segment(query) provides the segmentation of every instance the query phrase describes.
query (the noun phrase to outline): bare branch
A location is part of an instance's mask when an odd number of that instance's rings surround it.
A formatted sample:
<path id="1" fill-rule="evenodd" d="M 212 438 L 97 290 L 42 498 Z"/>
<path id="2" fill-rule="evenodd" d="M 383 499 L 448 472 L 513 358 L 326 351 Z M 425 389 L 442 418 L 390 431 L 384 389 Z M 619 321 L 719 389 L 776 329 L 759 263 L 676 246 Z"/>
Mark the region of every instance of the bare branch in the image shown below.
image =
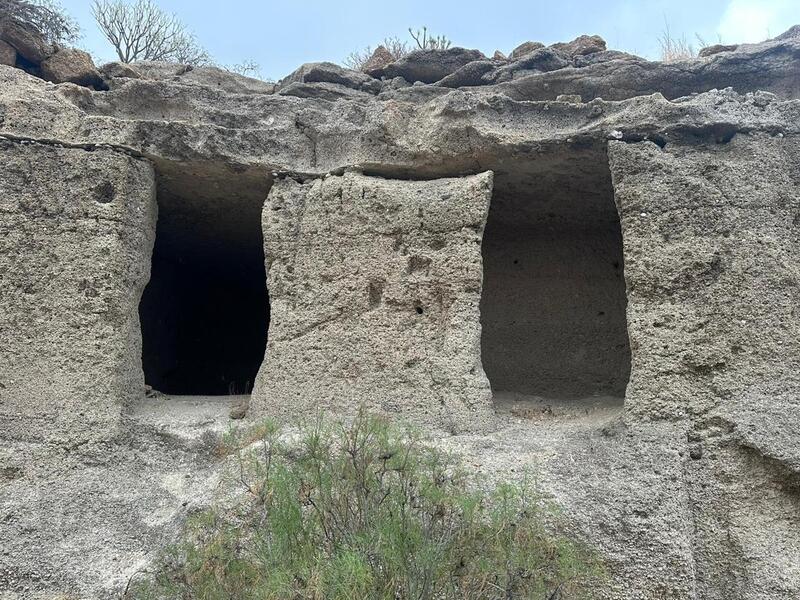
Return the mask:
<path id="1" fill-rule="evenodd" d="M 77 41 L 81 36 L 79 27 L 75 21 L 65 13 L 59 3 L 54 0 L 0 0 L 0 16 L 10 18 L 15 21 L 23 23 L 32 27 L 37 31 L 48 41 L 52 43 L 65 43 Z"/>
<path id="2" fill-rule="evenodd" d="M 120 61 L 127 63 L 140 60 L 175 62 L 197 66 L 207 65 L 212 62 L 208 53 L 197 41 L 193 33 L 173 14 L 166 13 L 151 0 L 137 0 L 133 3 L 122 0 L 93 0 L 92 11 L 98 26 L 116 51 Z"/>
<path id="3" fill-rule="evenodd" d="M 230 72 L 253 78 L 262 79 L 261 72 L 261 68 L 259 63 L 251 59 L 246 59 L 239 63 L 221 67 Z"/>
<path id="4" fill-rule="evenodd" d="M 373 55 L 373 51 L 372 47 L 368 46 L 362 50 L 351 52 L 343 61 L 344 66 L 354 70 L 361 70 Z M 401 58 L 409 53 L 408 44 L 395 37 L 388 37 L 383 40 L 379 47 L 383 47 L 395 61 Z"/>

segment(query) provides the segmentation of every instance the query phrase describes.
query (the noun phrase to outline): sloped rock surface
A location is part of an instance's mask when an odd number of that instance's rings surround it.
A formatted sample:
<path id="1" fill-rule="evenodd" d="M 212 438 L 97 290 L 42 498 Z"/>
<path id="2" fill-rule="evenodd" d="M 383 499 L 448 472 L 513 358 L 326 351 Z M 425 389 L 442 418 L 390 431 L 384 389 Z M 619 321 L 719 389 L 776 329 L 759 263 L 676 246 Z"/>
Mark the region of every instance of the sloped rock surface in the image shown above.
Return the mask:
<path id="1" fill-rule="evenodd" d="M 386 66 L 383 70 L 383 75 L 390 77 L 402 77 L 410 82 L 434 83 L 455 72 L 469 63 L 487 58 L 480 51 L 461 48 L 418 50 L 411 53 L 397 61 Z"/>
<path id="2" fill-rule="evenodd" d="M 381 88 L 381 82 L 366 74 L 344 68 L 329 62 L 320 63 L 310 63 L 303 65 L 291 74 L 279 82 L 277 88 L 280 90 L 294 83 L 334 83 L 352 89 L 376 94 Z"/>
<path id="3" fill-rule="evenodd" d="M 535 74 L 558 70 L 569 66 L 570 62 L 559 53 L 550 48 L 540 48 L 521 56 L 508 64 L 486 73 L 482 80 L 484 84 L 491 84 L 506 81 L 529 74 Z"/>
<path id="4" fill-rule="evenodd" d="M 550 46 L 550 48 L 569 59 L 572 59 L 578 56 L 584 56 L 607 50 L 606 43 L 601 37 L 596 35 L 591 36 L 583 35 L 574 40 L 564 43 L 557 43 Z"/>
<path id="5" fill-rule="evenodd" d="M 546 47 L 541 42 L 527 41 L 514 48 L 508 56 L 509 60 L 517 60 L 523 56 L 529 54 L 534 51 Z"/>
<path id="6" fill-rule="evenodd" d="M 10 45 L 4 41 L 0 40 L 0 65 L 13 66 L 16 64 L 17 53 L 15 49 Z"/>
<path id="7" fill-rule="evenodd" d="M 292 82 L 280 88 L 277 92 L 278 95 L 285 96 L 292 96 L 300 98 L 312 98 L 324 100 L 331 102 L 344 99 L 365 99 L 369 97 L 369 93 L 342 84 L 327 82 L 316 82 L 312 83 L 298 82 Z"/>
<path id="8" fill-rule="evenodd" d="M 30 26 L 12 19 L 0 17 L 0 40 L 4 41 L 16 49 L 17 53 L 26 60 L 33 64 L 37 64 L 43 61 L 55 51 L 52 45 L 46 42 L 40 34 Z"/>
<path id="9" fill-rule="evenodd" d="M 379 77 L 385 67 L 394 61 L 394 57 L 385 46 L 381 45 L 375 49 L 370 57 L 364 65 L 362 66 L 361 71 L 371 76 L 375 76 Z"/>
<path id="10" fill-rule="evenodd" d="M 698 53 L 698 57 L 704 58 L 718 54 L 722 52 L 731 52 L 737 50 L 739 46 L 738 44 L 733 45 L 715 44 L 716 45 L 707 46 L 701 49 Z"/>
<path id="11" fill-rule="evenodd" d="M 97 89 L 103 89 L 105 85 L 102 77 L 95 67 L 93 61 L 88 53 L 72 48 L 62 48 L 41 63 L 41 70 L 43 78 L 54 83 L 72 83 Z"/>
<path id="12" fill-rule="evenodd" d="M 146 61 L 138 61 L 128 66 L 136 72 L 140 78 L 155 81 L 170 81 L 185 85 L 206 87 L 233 94 L 243 93 L 254 94 L 270 94 L 274 92 L 276 86 L 272 83 L 244 76 L 216 67 L 196 67 L 175 63 L 169 63 Z"/>
<path id="13" fill-rule="evenodd" d="M 438 81 L 436 84 L 443 87 L 456 88 L 464 86 L 476 86 L 485 84 L 483 76 L 496 68 L 499 63 L 495 60 L 480 60 L 468 63 L 454 72 Z"/>
<path id="14" fill-rule="evenodd" d="M 120 62 L 110 62 L 99 67 L 99 71 L 104 78 L 105 79 L 123 78 L 136 79 L 142 78 L 141 72 L 129 64 Z"/>

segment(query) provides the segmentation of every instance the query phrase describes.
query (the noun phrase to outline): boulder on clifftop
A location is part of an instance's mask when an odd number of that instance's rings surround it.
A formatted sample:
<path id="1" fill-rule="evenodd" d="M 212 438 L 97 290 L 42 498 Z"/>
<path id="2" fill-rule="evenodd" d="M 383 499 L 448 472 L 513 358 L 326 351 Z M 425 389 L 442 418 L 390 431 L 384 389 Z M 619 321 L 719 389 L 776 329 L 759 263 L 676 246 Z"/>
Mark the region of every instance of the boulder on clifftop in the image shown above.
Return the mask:
<path id="1" fill-rule="evenodd" d="M 381 90 L 381 82 L 377 81 L 372 77 L 364 73 L 347 69 L 330 62 L 319 62 L 317 63 L 306 63 L 278 83 L 279 90 L 295 83 L 331 83 L 341 85 L 347 88 L 375 94 Z"/>
<path id="2" fill-rule="evenodd" d="M 517 60 L 523 56 L 541 48 L 544 48 L 544 44 L 537 42 L 532 41 L 528 41 L 521 44 L 512 50 L 508 58 L 513 61 Z"/>
<path id="3" fill-rule="evenodd" d="M 375 50 L 367 61 L 361 68 L 361 71 L 373 77 L 380 77 L 383 69 L 389 64 L 393 62 L 395 58 L 385 46 L 379 45 Z"/>
<path id="4" fill-rule="evenodd" d="M 54 83 L 70 83 L 100 89 L 105 89 L 105 84 L 102 77 L 96 68 L 90 55 L 83 51 L 72 48 L 63 48 L 41 63 L 41 70 L 43 78 Z"/>
<path id="5" fill-rule="evenodd" d="M 383 70 L 383 74 L 388 77 L 403 77 L 406 81 L 413 82 L 420 81 L 424 83 L 434 83 L 455 72 L 462 67 L 472 62 L 487 59 L 480 51 L 472 49 L 456 48 L 440 49 L 417 50 L 386 66 Z"/>
<path id="6" fill-rule="evenodd" d="M 30 63 L 38 64 L 54 53 L 55 48 L 44 39 L 40 32 L 31 26 L 9 18 L 0 17 L 0 39 L 15 49 L 18 55 Z"/>
<path id="7" fill-rule="evenodd" d="M 601 37 L 596 35 L 582 35 L 577 38 L 569 42 L 552 44 L 550 48 L 567 58 L 571 59 L 578 56 L 583 56 L 608 50 L 605 40 Z"/>

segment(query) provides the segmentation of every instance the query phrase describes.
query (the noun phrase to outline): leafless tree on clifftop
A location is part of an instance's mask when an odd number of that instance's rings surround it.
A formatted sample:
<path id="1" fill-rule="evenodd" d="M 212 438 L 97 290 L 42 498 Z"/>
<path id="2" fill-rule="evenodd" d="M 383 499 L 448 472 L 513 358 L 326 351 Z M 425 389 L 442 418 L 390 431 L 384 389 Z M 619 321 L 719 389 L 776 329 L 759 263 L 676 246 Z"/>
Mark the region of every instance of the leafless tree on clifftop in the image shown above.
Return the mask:
<path id="1" fill-rule="evenodd" d="M 141 0 L 131 3 L 120 0 L 94 0 L 92 10 L 98 25 L 105 36 L 114 47 L 120 60 L 127 63 L 139 60 L 146 60 L 176 62 L 198 66 L 211 63 L 209 55 L 198 43 L 194 36 L 176 16 L 165 12 L 150 0 Z"/>

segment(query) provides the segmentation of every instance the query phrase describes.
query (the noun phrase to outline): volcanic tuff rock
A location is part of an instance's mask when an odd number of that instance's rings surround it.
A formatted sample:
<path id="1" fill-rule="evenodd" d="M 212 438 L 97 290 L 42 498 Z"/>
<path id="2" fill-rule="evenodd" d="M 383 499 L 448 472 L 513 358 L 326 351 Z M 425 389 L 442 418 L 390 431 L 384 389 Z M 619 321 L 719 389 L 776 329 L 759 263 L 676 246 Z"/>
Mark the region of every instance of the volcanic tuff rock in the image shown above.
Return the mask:
<path id="1" fill-rule="evenodd" d="M 424 83 L 434 83 L 449 75 L 470 62 L 487 58 L 480 51 L 460 48 L 450 48 L 446 49 L 435 49 L 417 50 L 384 67 L 382 74 L 388 77 L 402 77 L 410 82 L 420 81 Z"/>
<path id="2" fill-rule="evenodd" d="M 361 71 L 368 74 L 368 75 L 380 77 L 383 68 L 394 61 L 394 57 L 384 45 L 379 45 L 374 51 L 366 63 L 362 66 Z"/>
<path id="3" fill-rule="evenodd" d="M 512 50 L 508 58 L 511 60 L 516 60 L 525 55 L 544 47 L 544 44 L 537 42 L 532 41 L 528 41 L 521 44 Z"/>
<path id="4" fill-rule="evenodd" d="M 0 17 L 0 40 L 4 41 L 16 49 L 17 53 L 23 58 L 31 63 L 37 64 L 43 61 L 55 51 L 54 47 L 43 39 L 43 38 L 33 27 L 9 18 L 4 18 Z"/>
<path id="5" fill-rule="evenodd" d="M 800 28 L 770 40 L 666 65 L 608 49 L 595 37 L 546 48 L 528 45 L 505 61 L 462 49 L 418 52 L 381 67 L 380 78 L 325 63 L 307 64 L 276 85 L 213 69 L 148 62 L 99 68 L 108 90 L 47 82 L 18 68 L 0 66 L 0 430 L 0 537 L 9 549 L 0 555 L 0 596 L 4 598 L 113 598 L 144 571 L 189 514 L 211 501 L 224 468 L 214 450 L 232 411 L 246 419 L 307 417 L 321 407 L 347 417 L 361 405 L 417 424 L 489 477 L 502 481 L 530 468 L 582 537 L 605 559 L 609 577 L 590 592 L 598 599 L 793 599 L 800 596 L 800 320 Z M 215 397 L 182 395 L 199 380 L 213 383 Z"/>
<path id="6" fill-rule="evenodd" d="M 104 86 L 103 78 L 95 67 L 90 55 L 83 51 L 71 48 L 61 48 L 41 63 L 41 71 L 43 78 L 54 83 L 71 83 L 102 90 Z"/>
<path id="7" fill-rule="evenodd" d="M 4 41 L 0 40 L 0 64 L 10 66 L 15 66 L 16 62 L 17 54 L 15 49 L 10 45 Z"/>

